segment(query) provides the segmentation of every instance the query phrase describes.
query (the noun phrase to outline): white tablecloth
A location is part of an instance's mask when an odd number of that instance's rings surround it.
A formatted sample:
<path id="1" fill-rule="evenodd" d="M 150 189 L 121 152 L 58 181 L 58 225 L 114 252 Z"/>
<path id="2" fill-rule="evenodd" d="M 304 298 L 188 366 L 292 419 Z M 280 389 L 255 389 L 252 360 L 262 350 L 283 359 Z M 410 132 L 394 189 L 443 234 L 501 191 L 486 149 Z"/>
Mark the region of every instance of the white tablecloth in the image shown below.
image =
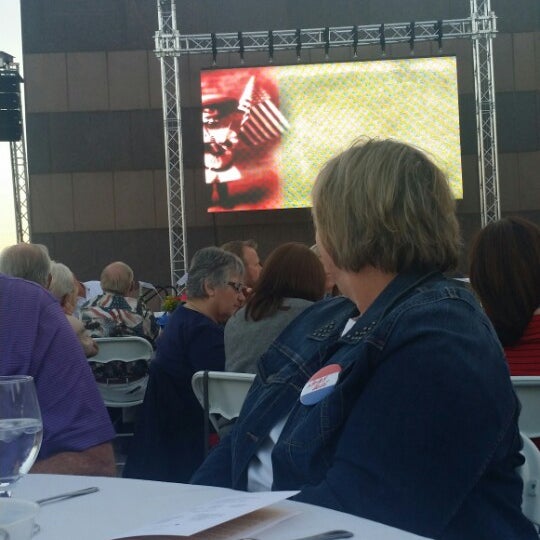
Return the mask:
<path id="1" fill-rule="evenodd" d="M 228 494 L 231 490 L 181 484 L 124 479 L 32 474 L 21 479 L 13 489 L 13 497 L 35 500 L 69 491 L 95 486 L 99 486 L 99 492 L 43 506 L 37 519 L 42 530 L 33 538 L 37 540 L 109 540 L 127 533 L 136 528 L 164 519 L 170 518 L 185 510 Z M 289 501 L 278 503 L 301 513 L 266 530 L 257 537 L 263 540 L 287 540 L 332 529 L 344 529 L 352 531 L 358 540 L 413 540 L 421 537 L 364 519 L 320 507 Z"/>

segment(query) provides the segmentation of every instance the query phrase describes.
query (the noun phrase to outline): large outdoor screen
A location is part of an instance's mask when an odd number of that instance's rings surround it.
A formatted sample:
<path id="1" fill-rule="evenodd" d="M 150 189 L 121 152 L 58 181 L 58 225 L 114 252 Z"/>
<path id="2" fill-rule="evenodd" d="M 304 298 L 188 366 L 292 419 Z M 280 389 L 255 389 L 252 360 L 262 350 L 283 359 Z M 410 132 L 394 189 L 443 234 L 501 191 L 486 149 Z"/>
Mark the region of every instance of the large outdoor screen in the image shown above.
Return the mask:
<path id="1" fill-rule="evenodd" d="M 208 212 L 298 208 L 311 207 L 310 192 L 317 173 L 323 163 L 362 136 L 385 138 L 391 137 L 408 142 L 428 152 L 447 174 L 455 198 L 463 198 L 462 184 L 456 63 L 455 56 L 357 62 L 205 70 L 201 72 L 201 94 L 205 176 Z"/>

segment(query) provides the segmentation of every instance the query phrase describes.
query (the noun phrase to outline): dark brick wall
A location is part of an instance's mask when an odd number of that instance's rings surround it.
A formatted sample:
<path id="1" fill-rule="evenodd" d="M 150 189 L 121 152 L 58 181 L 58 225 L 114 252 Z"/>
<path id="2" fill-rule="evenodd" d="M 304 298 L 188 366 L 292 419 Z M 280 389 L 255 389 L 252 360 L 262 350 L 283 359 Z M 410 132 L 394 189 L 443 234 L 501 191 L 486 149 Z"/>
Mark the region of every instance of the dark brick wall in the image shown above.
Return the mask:
<path id="1" fill-rule="evenodd" d="M 110 105 L 98 110 L 75 110 L 63 105 L 63 95 L 74 89 L 59 76 L 57 96 L 62 97 L 54 107 L 33 107 L 27 99 L 27 139 L 31 189 L 45 178 L 82 173 L 102 173 L 122 171 L 164 170 L 163 115 L 155 99 L 146 107 L 130 110 L 116 110 Z M 501 202 L 504 213 L 519 213 L 540 222 L 540 190 L 537 179 L 540 166 L 540 4 L 537 0 L 492 0 L 492 6 L 498 17 L 499 35 L 495 41 L 495 57 Z M 55 96 L 54 81 L 47 80 L 48 73 L 39 69 L 41 59 L 68 64 L 67 55 L 81 53 L 103 53 L 103 63 L 116 51 L 150 51 L 154 48 L 153 35 L 157 28 L 156 0 L 21 0 L 24 57 L 34 70 L 27 74 L 26 96 L 39 95 L 40 87 L 46 85 Z M 216 0 L 177 0 L 179 28 L 184 34 L 197 33 L 339 26 L 468 17 L 469 0 L 320 0 L 275 0 L 262 10 L 260 0 L 230 0 L 225 4 Z M 199 69 L 211 67 L 212 59 L 207 55 L 181 58 L 183 136 L 186 189 L 187 243 L 189 254 L 209 243 L 220 243 L 233 238 L 255 237 L 264 255 L 282 241 L 296 240 L 313 243 L 313 231 L 309 210 L 293 210 L 207 215 L 203 197 L 202 144 L 199 122 L 198 91 Z M 168 236 L 164 214 L 165 188 L 156 189 L 156 217 L 152 228 L 137 229 L 113 219 L 115 230 L 105 225 L 102 230 L 65 230 L 42 222 L 33 231 L 33 239 L 49 245 L 53 256 L 71 266 L 84 280 L 97 277 L 102 266 L 114 259 L 126 259 L 142 279 L 162 283 L 168 280 Z M 463 229 L 464 245 L 461 267 L 465 271 L 467 246 L 480 225 L 474 101 L 470 42 L 446 42 L 443 53 L 457 51 L 460 95 L 460 116 L 464 190 L 464 199 L 458 202 L 458 215 Z M 246 53 L 246 66 L 267 62 L 266 53 Z M 149 64 L 149 87 L 159 85 L 159 71 L 156 62 Z M 296 62 L 295 52 L 275 53 L 275 64 Z M 240 64 L 237 55 L 219 55 L 218 67 Z M 302 61 L 323 61 L 323 51 L 302 51 Z M 408 45 L 388 47 L 388 57 L 407 56 Z M 416 55 L 438 54 L 436 45 L 418 44 Z M 380 58 L 378 47 L 363 48 L 361 58 Z M 350 59 L 350 50 L 331 51 L 331 60 Z M 111 102 L 112 83 L 109 72 L 101 87 Z M 77 213 L 76 203 L 66 205 L 65 213 Z M 148 88 L 132 87 L 129 92 L 148 92 Z M 528 47 L 522 56 L 519 48 L 524 41 Z M 125 205 L 131 198 L 127 192 Z"/>

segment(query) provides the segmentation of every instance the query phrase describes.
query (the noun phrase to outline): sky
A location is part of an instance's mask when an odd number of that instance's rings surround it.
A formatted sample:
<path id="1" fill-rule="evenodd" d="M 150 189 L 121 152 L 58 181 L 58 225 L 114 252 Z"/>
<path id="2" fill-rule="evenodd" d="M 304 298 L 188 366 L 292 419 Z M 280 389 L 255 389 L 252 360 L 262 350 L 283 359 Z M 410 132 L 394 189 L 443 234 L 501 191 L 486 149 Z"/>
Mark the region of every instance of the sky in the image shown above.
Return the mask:
<path id="1" fill-rule="evenodd" d="M 16 242 L 15 216 L 14 209 L 12 181 L 10 153 L 10 142 L 0 141 L 0 249 Z M 19 0 L 0 0 L 0 50 L 14 56 L 16 62 L 22 63 L 22 54 L 20 24 L 20 13 Z M 22 65 L 20 69 L 22 74 Z"/>

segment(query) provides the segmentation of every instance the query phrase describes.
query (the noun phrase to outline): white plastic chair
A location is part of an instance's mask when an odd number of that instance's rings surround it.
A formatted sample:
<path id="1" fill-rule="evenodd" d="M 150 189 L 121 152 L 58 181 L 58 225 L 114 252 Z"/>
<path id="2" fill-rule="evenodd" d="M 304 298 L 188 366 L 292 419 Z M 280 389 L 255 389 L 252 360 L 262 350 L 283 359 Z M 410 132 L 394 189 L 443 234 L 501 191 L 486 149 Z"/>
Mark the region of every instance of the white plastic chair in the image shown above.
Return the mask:
<path id="1" fill-rule="evenodd" d="M 148 365 L 153 355 L 153 349 L 151 344 L 144 338 L 133 336 L 126 337 L 94 338 L 100 348 L 97 355 L 89 359 L 89 363 L 106 364 L 113 361 L 132 362 L 138 360 L 144 360 Z M 115 407 L 124 408 L 131 407 L 141 404 L 143 400 L 148 380 L 148 369 L 134 378 L 130 376 L 121 378 L 117 377 L 110 379 L 97 378 L 96 381 L 106 407 Z"/>
<path id="2" fill-rule="evenodd" d="M 540 437 L 540 376 L 512 376 L 511 379 L 514 389 L 522 405 L 519 421 L 519 427 L 521 432 L 529 438 L 535 438 Z"/>
<path id="3" fill-rule="evenodd" d="M 540 523 L 540 451 L 530 439 L 525 434 L 521 433 L 523 444 L 523 448 L 521 452 L 525 458 L 525 463 L 518 469 L 523 481 L 523 489 L 522 510 L 524 515 L 538 527 Z"/>
<path id="4" fill-rule="evenodd" d="M 230 372 L 208 371 L 199 371 L 192 376 L 192 388 L 205 413 L 205 444 L 208 444 L 209 421 L 213 425 L 218 435 L 222 436 L 229 429 L 231 421 L 238 417 L 246 396 L 255 378 L 254 374 Z"/>

